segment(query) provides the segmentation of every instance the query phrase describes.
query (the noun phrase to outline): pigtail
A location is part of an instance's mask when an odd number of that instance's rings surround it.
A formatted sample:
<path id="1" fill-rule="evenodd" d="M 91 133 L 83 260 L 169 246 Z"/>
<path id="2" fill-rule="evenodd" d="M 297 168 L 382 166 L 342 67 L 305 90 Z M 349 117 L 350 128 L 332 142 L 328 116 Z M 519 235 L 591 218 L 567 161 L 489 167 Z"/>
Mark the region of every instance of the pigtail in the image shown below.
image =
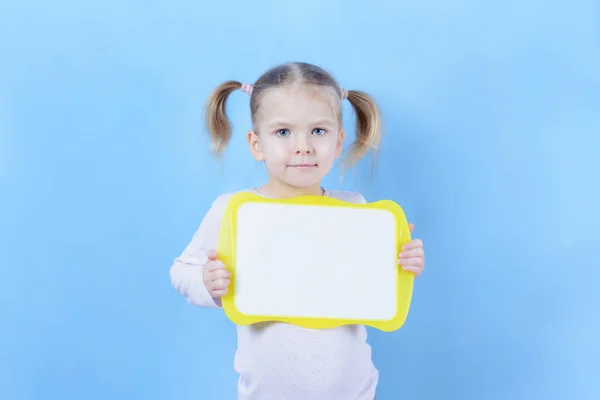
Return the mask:
<path id="1" fill-rule="evenodd" d="M 211 151 L 219 160 L 227 145 L 231 137 L 231 126 L 226 111 L 226 101 L 232 92 L 242 88 L 242 83 L 235 81 L 226 81 L 213 90 L 208 99 L 206 105 L 205 121 L 211 141 Z"/>
<path id="2" fill-rule="evenodd" d="M 351 145 L 349 149 L 349 153 L 344 163 L 344 170 L 360 161 L 371 149 L 374 153 L 378 150 L 381 137 L 381 125 L 380 112 L 372 97 L 364 92 L 351 90 L 349 91 L 344 91 L 343 95 L 351 104 L 355 113 L 356 123 L 356 139 Z M 371 165 L 373 170 L 374 164 Z"/>

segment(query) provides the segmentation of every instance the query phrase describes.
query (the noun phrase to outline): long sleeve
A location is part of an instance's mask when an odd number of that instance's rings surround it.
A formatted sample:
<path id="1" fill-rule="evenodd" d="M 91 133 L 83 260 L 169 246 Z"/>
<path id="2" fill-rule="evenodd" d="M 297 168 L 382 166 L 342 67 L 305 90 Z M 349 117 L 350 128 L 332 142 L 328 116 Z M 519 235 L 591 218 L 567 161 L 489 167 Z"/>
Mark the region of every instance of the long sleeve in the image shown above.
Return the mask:
<path id="1" fill-rule="evenodd" d="M 355 195 L 355 202 L 359 204 L 366 204 L 367 202 L 367 201 L 364 196 L 360 193 L 356 192 Z"/>
<path id="2" fill-rule="evenodd" d="M 170 269 L 170 277 L 173 288 L 191 304 L 201 307 L 217 308 L 221 308 L 210 295 L 203 281 L 203 267 L 207 260 L 206 254 L 208 250 L 216 250 L 218 242 L 218 236 L 223 216 L 231 194 L 226 194 L 218 197 L 213 203 L 190 242 L 179 257 L 175 258 L 174 262 Z"/>

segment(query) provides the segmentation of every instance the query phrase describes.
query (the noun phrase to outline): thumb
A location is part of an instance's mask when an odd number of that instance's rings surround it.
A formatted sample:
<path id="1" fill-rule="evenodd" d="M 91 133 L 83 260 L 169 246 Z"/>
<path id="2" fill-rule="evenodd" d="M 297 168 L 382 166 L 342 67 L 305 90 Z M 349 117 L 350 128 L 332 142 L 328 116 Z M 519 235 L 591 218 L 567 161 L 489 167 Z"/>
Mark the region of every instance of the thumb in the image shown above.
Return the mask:
<path id="1" fill-rule="evenodd" d="M 413 223 L 409 223 L 409 229 L 411 233 L 414 229 L 415 225 Z"/>
<path id="2" fill-rule="evenodd" d="M 207 252 L 207 256 L 208 260 L 212 261 L 216 260 L 218 255 L 216 251 L 214 250 L 210 250 L 208 251 Z"/>

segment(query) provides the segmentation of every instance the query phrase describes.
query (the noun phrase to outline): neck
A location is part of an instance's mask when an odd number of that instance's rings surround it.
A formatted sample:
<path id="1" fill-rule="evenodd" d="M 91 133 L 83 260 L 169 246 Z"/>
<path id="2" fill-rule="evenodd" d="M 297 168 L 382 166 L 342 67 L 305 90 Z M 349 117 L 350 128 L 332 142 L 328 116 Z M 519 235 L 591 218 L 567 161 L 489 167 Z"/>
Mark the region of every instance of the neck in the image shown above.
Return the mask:
<path id="1" fill-rule="evenodd" d="M 322 187 L 318 184 L 308 187 L 296 187 L 284 184 L 285 183 L 268 180 L 270 181 L 258 189 L 263 194 L 270 197 L 283 199 L 286 198 L 290 198 L 308 195 L 315 195 L 320 196 L 324 194 Z"/>

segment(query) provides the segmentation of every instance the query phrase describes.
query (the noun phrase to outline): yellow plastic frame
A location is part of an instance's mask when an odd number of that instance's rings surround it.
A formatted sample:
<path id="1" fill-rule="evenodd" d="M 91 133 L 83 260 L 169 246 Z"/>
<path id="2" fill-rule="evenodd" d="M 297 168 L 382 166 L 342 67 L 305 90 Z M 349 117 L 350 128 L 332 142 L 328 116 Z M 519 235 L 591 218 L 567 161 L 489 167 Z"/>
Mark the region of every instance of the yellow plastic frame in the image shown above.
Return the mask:
<path id="1" fill-rule="evenodd" d="M 237 325 L 248 325 L 261 322 L 276 321 L 288 323 L 307 328 L 318 329 L 324 329 L 353 324 L 361 324 L 388 332 L 397 330 L 403 325 L 407 317 L 412 297 L 414 276 L 398 266 L 397 271 L 397 313 L 391 320 L 352 320 L 344 319 L 250 315 L 246 315 L 238 310 L 235 303 L 236 238 L 237 216 L 237 210 L 243 203 L 272 203 L 317 206 L 334 207 L 369 208 L 390 211 L 395 217 L 397 229 L 397 253 L 399 254 L 403 245 L 411 240 L 410 229 L 403 209 L 395 202 L 388 200 L 382 200 L 371 203 L 361 204 L 351 203 L 325 196 L 304 196 L 288 199 L 276 199 L 268 198 L 249 192 L 239 192 L 232 196 L 226 208 L 219 233 L 218 250 L 219 258 L 231 273 L 230 285 L 226 294 L 222 299 L 223 308 L 228 318 Z"/>

